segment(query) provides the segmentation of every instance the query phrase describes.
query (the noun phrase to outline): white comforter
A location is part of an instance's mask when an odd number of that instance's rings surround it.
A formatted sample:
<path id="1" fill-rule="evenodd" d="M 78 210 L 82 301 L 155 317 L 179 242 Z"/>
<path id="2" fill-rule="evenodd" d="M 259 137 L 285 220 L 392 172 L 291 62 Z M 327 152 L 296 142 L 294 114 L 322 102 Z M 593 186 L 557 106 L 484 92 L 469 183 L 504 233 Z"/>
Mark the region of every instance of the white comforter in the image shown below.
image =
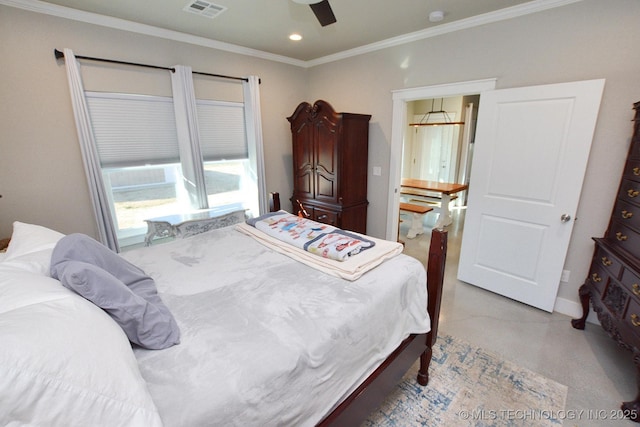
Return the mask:
<path id="1" fill-rule="evenodd" d="M 228 227 L 169 243 L 124 253 L 124 257 L 140 267 L 155 279 L 162 298 L 174 315 L 182 332 L 181 344 L 159 351 L 135 349 L 141 371 L 166 426 L 253 426 L 314 425 L 381 363 L 383 359 L 411 333 L 423 333 L 429 330 L 424 269 L 418 261 L 405 255 L 398 255 L 352 282 L 328 275 L 295 261 L 260 244 L 248 236 Z"/>

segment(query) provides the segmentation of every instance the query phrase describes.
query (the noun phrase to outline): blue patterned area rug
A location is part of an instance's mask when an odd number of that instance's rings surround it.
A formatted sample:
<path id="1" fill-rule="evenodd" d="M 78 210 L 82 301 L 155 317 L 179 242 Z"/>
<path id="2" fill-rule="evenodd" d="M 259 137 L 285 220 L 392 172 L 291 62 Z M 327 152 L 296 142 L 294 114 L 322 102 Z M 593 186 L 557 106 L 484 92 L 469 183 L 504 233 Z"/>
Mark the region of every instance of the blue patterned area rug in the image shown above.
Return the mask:
<path id="1" fill-rule="evenodd" d="M 387 426 L 402 427 L 423 426 L 434 427 L 463 426 L 486 427 L 511 426 L 561 426 L 567 395 L 567 387 L 503 359 L 497 355 L 450 336 L 439 336 L 435 346 L 431 363 L 429 385 L 425 387 L 418 385 L 416 379 L 418 363 L 406 374 L 397 388 L 363 425 L 369 427 Z"/>

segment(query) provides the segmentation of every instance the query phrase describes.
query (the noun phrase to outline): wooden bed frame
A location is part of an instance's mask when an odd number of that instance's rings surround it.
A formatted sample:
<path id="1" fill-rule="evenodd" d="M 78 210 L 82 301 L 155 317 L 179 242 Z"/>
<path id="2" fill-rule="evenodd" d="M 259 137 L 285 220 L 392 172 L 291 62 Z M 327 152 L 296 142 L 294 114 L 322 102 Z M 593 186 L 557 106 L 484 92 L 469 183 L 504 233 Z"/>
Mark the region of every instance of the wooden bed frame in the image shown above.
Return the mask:
<path id="1" fill-rule="evenodd" d="M 339 405 L 317 425 L 322 427 L 335 426 L 358 426 L 369 416 L 371 412 L 381 404 L 389 393 L 396 387 L 402 377 L 419 358 L 420 364 L 417 380 L 420 385 L 427 386 L 429 379 L 428 371 L 432 355 L 432 347 L 436 343 L 444 276 L 447 247 L 447 230 L 432 229 L 427 268 L 428 311 L 431 321 L 431 329 L 429 333 L 423 334 L 414 334 L 405 339 L 370 376 Z M 270 193 L 270 211 L 276 211 L 280 209 L 279 193 Z"/>

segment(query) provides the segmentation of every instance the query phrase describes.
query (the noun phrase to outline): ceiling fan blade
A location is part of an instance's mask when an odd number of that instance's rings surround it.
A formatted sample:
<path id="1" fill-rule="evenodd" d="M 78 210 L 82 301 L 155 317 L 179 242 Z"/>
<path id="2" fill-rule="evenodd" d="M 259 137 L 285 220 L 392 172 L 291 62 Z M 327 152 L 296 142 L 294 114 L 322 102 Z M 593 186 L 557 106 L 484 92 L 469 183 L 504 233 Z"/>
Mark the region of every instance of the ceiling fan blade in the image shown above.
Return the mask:
<path id="1" fill-rule="evenodd" d="M 312 10 L 316 16 L 319 22 L 323 27 L 331 24 L 337 21 L 328 0 L 324 0 L 314 4 L 309 4 Z"/>

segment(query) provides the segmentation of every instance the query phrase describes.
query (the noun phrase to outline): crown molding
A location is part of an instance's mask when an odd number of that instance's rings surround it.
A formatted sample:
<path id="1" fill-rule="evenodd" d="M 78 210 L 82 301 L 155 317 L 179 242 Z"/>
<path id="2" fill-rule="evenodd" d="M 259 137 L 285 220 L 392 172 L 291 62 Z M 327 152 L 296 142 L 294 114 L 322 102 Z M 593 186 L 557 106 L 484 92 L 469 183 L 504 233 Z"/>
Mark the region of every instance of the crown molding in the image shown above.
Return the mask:
<path id="1" fill-rule="evenodd" d="M 439 25 L 426 29 L 391 38 L 334 54 L 312 60 L 306 61 L 306 66 L 311 67 L 340 60 L 367 53 L 416 41 L 438 36 L 445 34 L 513 18 L 546 10 L 582 1 L 583 0 L 532 0 L 530 2 L 514 6 L 456 21 Z"/>
<path id="2" fill-rule="evenodd" d="M 19 8 L 25 10 L 110 28 L 191 44 L 263 59 L 284 63 L 301 67 L 306 67 L 306 62 L 288 57 L 202 37 L 121 19 L 52 4 L 37 0 L 0 0 L 0 5 L 4 5 Z"/>
<path id="3" fill-rule="evenodd" d="M 396 46 L 478 26 L 501 21 L 566 5 L 578 2 L 583 0 L 533 0 L 529 2 L 476 16 L 391 38 L 334 54 L 307 61 L 300 60 L 288 57 L 202 37 L 121 19 L 52 4 L 38 0 L 0 0 L 0 4 L 25 10 L 96 25 L 195 45 L 287 64 L 304 68 L 308 68 Z"/>

